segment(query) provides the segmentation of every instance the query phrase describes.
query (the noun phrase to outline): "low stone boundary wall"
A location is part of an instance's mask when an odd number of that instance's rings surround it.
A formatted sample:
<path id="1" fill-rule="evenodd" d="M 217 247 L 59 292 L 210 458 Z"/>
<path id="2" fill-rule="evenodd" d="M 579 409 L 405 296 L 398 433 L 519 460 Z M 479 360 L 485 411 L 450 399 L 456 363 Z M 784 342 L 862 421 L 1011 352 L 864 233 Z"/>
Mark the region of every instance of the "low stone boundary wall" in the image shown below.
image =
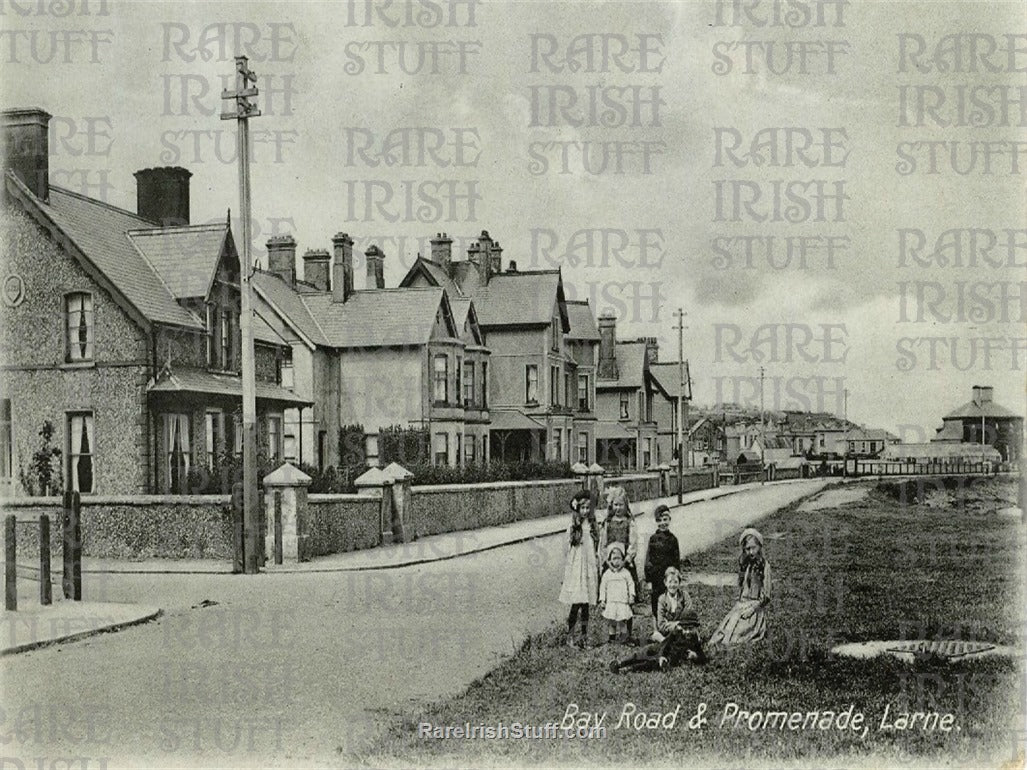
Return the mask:
<path id="1" fill-rule="evenodd" d="M 231 498 L 227 495 L 155 496 L 82 496 L 81 503 L 83 555 L 87 557 L 135 559 L 159 558 L 231 560 L 233 555 Z M 404 525 L 406 540 L 448 532 L 494 526 L 567 512 L 569 499 L 581 485 L 581 479 L 500 482 L 462 485 L 414 486 Z M 309 528 L 306 553 L 315 556 L 372 548 L 380 545 L 380 499 L 372 495 L 317 494 L 308 496 Z M 603 479 L 606 486 L 624 486 L 631 501 L 676 494 L 676 474 L 662 480 L 659 473 L 643 473 Z M 51 532 L 60 532 L 61 497 L 43 497 L 0 500 L 1 511 L 29 520 L 43 515 L 51 517 Z M 38 554 L 37 527 L 18 527 L 18 552 L 28 561 Z M 712 471 L 687 471 L 683 478 L 685 492 L 714 486 Z M 60 553 L 61 537 L 52 538 L 55 557 Z"/>
<path id="2" fill-rule="evenodd" d="M 231 498 L 226 495 L 186 495 L 182 496 L 82 496 L 81 504 L 82 554 L 88 557 L 115 558 L 202 558 L 231 560 L 233 556 Z M 51 518 L 52 545 L 55 554 L 60 552 L 62 499 L 58 497 L 36 497 L 0 501 L 3 514 L 15 514 L 21 520 L 29 520 L 45 515 Z M 18 560 L 38 555 L 37 527 L 18 527 Z"/>

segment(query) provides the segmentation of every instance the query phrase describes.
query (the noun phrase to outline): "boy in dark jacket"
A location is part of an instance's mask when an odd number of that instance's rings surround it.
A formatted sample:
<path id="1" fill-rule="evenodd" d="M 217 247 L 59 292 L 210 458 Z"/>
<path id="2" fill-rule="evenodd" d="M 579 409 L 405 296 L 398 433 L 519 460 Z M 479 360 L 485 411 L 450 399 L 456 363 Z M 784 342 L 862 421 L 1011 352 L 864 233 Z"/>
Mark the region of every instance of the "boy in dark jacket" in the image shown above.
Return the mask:
<path id="1" fill-rule="evenodd" d="M 650 537 L 647 545 L 644 572 L 645 580 L 651 584 L 651 606 L 654 620 L 657 616 L 658 598 L 665 591 L 664 576 L 668 567 L 679 567 L 680 555 L 678 540 L 669 530 L 671 520 L 669 507 L 665 505 L 659 505 L 654 511 L 657 529 Z"/>

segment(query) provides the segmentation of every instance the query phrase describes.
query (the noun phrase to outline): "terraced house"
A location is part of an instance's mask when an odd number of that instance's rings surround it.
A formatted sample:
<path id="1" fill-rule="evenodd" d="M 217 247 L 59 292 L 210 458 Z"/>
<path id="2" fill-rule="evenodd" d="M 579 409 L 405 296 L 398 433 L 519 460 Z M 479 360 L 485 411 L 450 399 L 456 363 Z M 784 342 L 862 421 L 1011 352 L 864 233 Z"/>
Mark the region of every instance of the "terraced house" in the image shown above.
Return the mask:
<path id="1" fill-rule="evenodd" d="M 394 426 L 424 429 L 429 433 L 431 462 L 440 465 L 469 465 L 489 460 L 489 352 L 472 301 L 461 297 L 452 299 L 444 288 L 434 286 L 385 288 L 383 251 L 372 244 L 362 257 L 367 270 L 363 289 L 355 288 L 353 238 L 342 232 L 332 238 L 333 251 L 309 250 L 303 257 L 303 280 L 296 278 L 296 241 L 289 235 L 268 241 L 268 271 L 259 271 L 253 279 L 258 315 L 290 346 L 290 378 L 299 394 L 313 402 L 310 408 L 299 407 L 286 413 L 286 431 L 294 454 L 286 458 L 319 466 L 351 464 L 338 440 L 342 426 L 361 425 L 365 431 L 367 460 L 374 462 L 378 457 L 377 439 L 382 429 Z"/>
<path id="2" fill-rule="evenodd" d="M 239 308 L 239 261 L 229 221 L 212 225 L 189 225 L 189 172 L 180 168 L 156 168 L 137 172 L 137 213 L 133 213 L 48 183 L 48 113 L 33 108 L 2 113 L 5 147 L 3 240 L 4 300 L 0 315 L 2 370 L 3 453 L 2 482 L 7 494 L 59 492 L 35 488 L 29 467 L 44 423 L 52 426 L 63 486 L 88 495 L 199 491 L 206 486 L 220 456 L 242 448 L 238 414 L 241 403 Z M 267 457 L 281 457 L 283 410 L 306 402 L 277 381 L 286 347 L 270 328 L 255 324 L 259 446 Z"/>
<path id="3" fill-rule="evenodd" d="M 485 343 L 491 353 L 488 399 L 490 405 L 489 452 L 492 458 L 505 461 L 594 459 L 595 393 L 594 365 L 598 338 L 590 312 L 566 303 L 560 270 L 520 271 L 513 260 L 503 270 L 502 247 L 484 230 L 462 260 L 453 259 L 451 238 L 440 232 L 431 242 L 431 258 L 419 257 L 401 282 L 401 286 L 443 288 L 449 296 L 472 301 Z"/>

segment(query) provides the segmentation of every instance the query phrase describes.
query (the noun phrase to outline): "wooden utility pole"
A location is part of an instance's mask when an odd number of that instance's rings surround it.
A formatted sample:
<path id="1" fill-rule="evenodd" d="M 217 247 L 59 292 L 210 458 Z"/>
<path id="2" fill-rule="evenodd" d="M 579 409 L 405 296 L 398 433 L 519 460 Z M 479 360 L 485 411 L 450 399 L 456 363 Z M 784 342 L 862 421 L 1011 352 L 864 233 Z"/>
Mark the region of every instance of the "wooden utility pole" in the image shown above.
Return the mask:
<path id="1" fill-rule="evenodd" d="M 761 485 L 765 483 L 766 468 L 765 457 L 766 442 L 765 421 L 764 394 L 764 381 L 765 369 L 761 365 L 760 371 L 761 421 L 760 430 L 761 428 L 761 476 L 760 474 Z"/>
<path id="2" fill-rule="evenodd" d="M 239 195 L 241 229 L 240 286 L 241 293 L 240 312 L 242 399 L 243 457 L 243 573 L 256 574 L 259 570 L 258 563 L 259 521 L 257 492 L 255 374 L 251 286 L 252 261 L 251 254 L 251 209 L 249 163 L 250 146 L 248 120 L 261 114 L 250 99 L 257 96 L 256 74 L 248 69 L 248 57 L 236 55 L 236 91 L 223 90 L 222 99 L 234 101 L 235 111 L 222 113 L 221 120 L 236 120 L 238 129 Z"/>
<path id="3" fill-rule="evenodd" d="M 687 419 L 687 408 L 684 396 L 685 390 L 685 378 L 683 352 L 683 337 L 684 325 L 683 321 L 686 314 L 680 307 L 675 313 L 678 318 L 678 325 L 675 327 L 678 331 L 679 344 L 678 355 L 679 380 L 678 407 L 677 445 L 678 453 L 677 473 L 678 479 L 678 504 L 682 503 L 683 471 L 684 466 L 687 461 L 687 456 L 685 446 L 685 423 Z"/>

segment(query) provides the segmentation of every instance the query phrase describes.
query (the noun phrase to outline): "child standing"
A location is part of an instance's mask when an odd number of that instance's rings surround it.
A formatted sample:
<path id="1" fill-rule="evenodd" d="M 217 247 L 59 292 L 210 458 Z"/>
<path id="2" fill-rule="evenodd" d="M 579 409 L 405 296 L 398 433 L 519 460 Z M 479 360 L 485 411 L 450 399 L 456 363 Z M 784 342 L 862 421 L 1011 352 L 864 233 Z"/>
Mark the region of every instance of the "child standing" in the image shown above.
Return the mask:
<path id="1" fill-rule="evenodd" d="M 767 624 L 766 607 L 770 600 L 770 566 L 763 554 L 763 537 L 755 528 L 747 528 L 740 534 L 739 543 L 742 550 L 739 560 L 738 582 L 739 590 L 737 601 L 710 639 L 708 643 L 729 645 L 760 640 L 765 637 Z"/>
<path id="2" fill-rule="evenodd" d="M 605 555 L 610 544 L 617 542 L 623 546 L 625 566 L 635 584 L 637 594 L 637 576 L 635 566 L 635 559 L 638 548 L 638 532 L 630 510 L 626 492 L 623 487 L 611 487 L 608 491 L 608 514 L 600 531 L 599 553 Z"/>
<path id="3" fill-rule="evenodd" d="M 657 628 L 664 638 L 662 642 L 651 644 L 623 660 L 611 662 L 610 669 L 615 673 L 624 668 L 649 667 L 657 666 L 662 670 L 688 660 L 701 664 L 707 661 L 700 641 L 698 617 L 691 598 L 686 589 L 681 575 L 676 567 L 668 567 L 663 578 L 667 589 L 658 599 Z"/>
<path id="4" fill-rule="evenodd" d="M 567 645 L 572 647 L 585 645 L 589 616 L 589 606 L 596 603 L 598 598 L 598 573 L 597 550 L 599 535 L 594 516 L 591 497 L 587 491 L 581 490 L 571 499 L 572 521 L 568 529 L 565 545 L 565 568 L 559 601 L 571 605 L 567 621 L 568 631 Z M 579 639 L 575 639 L 573 631 L 579 615 L 581 619 L 581 629 Z"/>
<path id="5" fill-rule="evenodd" d="M 678 540 L 669 530 L 671 519 L 669 506 L 659 505 L 654 511 L 657 528 L 648 540 L 644 570 L 645 580 L 651 584 L 651 607 L 655 625 L 657 616 L 657 606 L 659 598 L 665 591 L 664 576 L 669 567 L 678 567 L 680 562 L 680 553 Z"/>
<path id="6" fill-rule="evenodd" d="M 625 568 L 624 547 L 619 541 L 608 545 L 606 557 L 609 567 L 603 575 L 599 588 L 599 601 L 603 617 L 608 620 L 608 642 L 618 641 L 627 642 L 630 638 L 630 629 L 629 622 L 633 616 L 631 605 L 635 597 L 635 587 L 633 579 Z"/>

